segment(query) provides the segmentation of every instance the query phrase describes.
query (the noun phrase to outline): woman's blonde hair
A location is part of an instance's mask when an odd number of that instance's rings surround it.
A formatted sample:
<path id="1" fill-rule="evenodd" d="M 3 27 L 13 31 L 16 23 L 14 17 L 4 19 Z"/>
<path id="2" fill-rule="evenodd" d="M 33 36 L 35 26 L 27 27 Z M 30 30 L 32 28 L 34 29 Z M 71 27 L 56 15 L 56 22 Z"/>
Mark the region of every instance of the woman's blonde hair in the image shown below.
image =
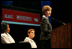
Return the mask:
<path id="1" fill-rule="evenodd" d="M 36 32 L 35 31 L 34 29 L 30 29 L 26 32 L 29 33 L 32 31 Z"/>
<path id="2" fill-rule="evenodd" d="M 43 6 L 42 10 L 42 14 L 45 14 L 45 12 L 51 10 L 52 12 L 52 8 L 48 5 L 44 5 L 46 6 Z"/>

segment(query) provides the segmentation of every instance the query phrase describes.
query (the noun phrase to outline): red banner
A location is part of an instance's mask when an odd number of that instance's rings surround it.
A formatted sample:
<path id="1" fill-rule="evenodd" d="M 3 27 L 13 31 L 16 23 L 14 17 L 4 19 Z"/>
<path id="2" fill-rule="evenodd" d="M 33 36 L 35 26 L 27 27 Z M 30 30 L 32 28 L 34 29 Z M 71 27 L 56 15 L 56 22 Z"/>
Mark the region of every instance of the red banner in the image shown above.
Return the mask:
<path id="1" fill-rule="evenodd" d="M 25 12 L 18 11 L 6 9 L 2 9 L 2 21 L 7 21 L 16 22 L 25 23 L 36 24 L 40 25 L 40 15 L 38 14 Z"/>

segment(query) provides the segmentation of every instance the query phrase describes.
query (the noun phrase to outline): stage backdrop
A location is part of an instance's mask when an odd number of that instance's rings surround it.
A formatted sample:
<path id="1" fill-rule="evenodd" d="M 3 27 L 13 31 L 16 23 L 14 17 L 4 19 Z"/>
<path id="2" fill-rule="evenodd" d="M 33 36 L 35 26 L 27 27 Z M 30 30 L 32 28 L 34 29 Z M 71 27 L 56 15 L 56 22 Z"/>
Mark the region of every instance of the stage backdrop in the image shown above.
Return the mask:
<path id="1" fill-rule="evenodd" d="M 2 22 L 6 22 L 10 24 L 14 24 L 25 25 L 38 26 L 40 26 L 40 14 L 38 14 L 26 12 L 17 11 L 8 9 L 2 9 Z"/>
<path id="2" fill-rule="evenodd" d="M 1 5 L 13 6 L 13 1 L 1 1 Z M 51 6 L 51 1 L 40 1 L 41 3 L 41 9 L 44 5 L 48 5 Z M 51 15 L 49 18 L 50 23 L 52 24 L 51 21 Z"/>

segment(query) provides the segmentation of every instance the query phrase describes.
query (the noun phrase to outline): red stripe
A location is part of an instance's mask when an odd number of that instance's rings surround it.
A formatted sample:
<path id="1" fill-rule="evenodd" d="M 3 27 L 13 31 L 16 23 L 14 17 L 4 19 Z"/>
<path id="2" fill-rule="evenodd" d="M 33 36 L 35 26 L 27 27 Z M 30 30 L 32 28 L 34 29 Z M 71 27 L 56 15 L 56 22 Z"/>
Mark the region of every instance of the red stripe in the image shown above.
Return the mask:
<path id="1" fill-rule="evenodd" d="M 24 23 L 40 24 L 40 15 L 39 14 L 29 13 L 28 12 L 21 12 L 21 11 L 9 10 L 9 9 L 2 9 L 2 20 L 4 20 L 4 21 L 23 22 Z M 17 20 L 17 14 L 21 19 L 26 19 L 26 20 Z M 37 18 L 38 19 L 38 22 L 34 21 L 34 18 Z M 32 21 L 29 21 L 29 20 L 32 20 Z M 5 16 L 7 16 L 5 17 Z M 29 18 L 29 17 L 31 17 Z M 13 18 L 13 19 L 12 18 Z M 31 19 L 30 19 L 31 18 Z M 27 20 L 28 19 L 28 20 Z"/>

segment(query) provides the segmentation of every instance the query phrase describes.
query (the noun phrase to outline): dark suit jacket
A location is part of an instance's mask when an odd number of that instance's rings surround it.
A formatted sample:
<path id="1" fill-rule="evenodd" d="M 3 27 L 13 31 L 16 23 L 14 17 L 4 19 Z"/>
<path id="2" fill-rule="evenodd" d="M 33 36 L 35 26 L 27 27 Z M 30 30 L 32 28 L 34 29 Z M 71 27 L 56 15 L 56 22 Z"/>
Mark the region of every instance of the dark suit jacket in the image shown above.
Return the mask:
<path id="1" fill-rule="evenodd" d="M 44 17 L 42 17 L 41 22 L 41 29 L 40 40 L 47 40 L 52 36 L 50 34 L 52 30 L 52 27 L 49 21 L 49 20 Z"/>

